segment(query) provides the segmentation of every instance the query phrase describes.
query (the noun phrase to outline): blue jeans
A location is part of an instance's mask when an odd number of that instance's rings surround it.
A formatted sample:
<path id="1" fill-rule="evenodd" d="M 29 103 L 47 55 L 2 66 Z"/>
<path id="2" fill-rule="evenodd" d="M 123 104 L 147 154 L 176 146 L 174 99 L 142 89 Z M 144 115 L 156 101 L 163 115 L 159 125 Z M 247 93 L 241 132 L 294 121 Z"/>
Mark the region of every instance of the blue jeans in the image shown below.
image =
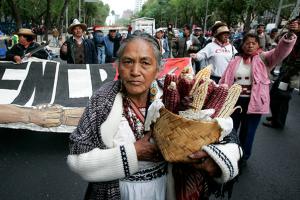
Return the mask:
<path id="1" fill-rule="evenodd" d="M 250 99 L 249 97 L 240 97 L 237 102 L 236 105 L 240 105 L 242 107 L 242 111 L 241 114 L 239 109 L 234 112 L 231 116 L 233 120 L 235 130 L 238 131 L 239 128 L 239 137 L 241 145 L 243 149 L 244 154 L 243 158 L 248 160 L 251 155 L 252 148 L 256 131 L 256 130 L 258 126 L 262 115 L 260 114 L 247 114 L 248 107 Z"/>
<path id="2" fill-rule="evenodd" d="M 97 52 L 98 64 L 104 64 L 105 62 L 105 47 L 103 46 L 101 47 L 97 47 Z"/>

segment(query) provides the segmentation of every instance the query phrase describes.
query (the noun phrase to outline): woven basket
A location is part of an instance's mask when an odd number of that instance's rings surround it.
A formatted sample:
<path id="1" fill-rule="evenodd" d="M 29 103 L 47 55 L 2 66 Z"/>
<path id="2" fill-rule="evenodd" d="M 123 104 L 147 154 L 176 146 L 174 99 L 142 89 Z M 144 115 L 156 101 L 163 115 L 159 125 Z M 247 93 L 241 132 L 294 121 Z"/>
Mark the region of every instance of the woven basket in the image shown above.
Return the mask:
<path id="1" fill-rule="evenodd" d="M 154 126 L 153 132 L 154 138 L 165 160 L 169 162 L 195 162 L 187 156 L 201 149 L 202 146 L 216 142 L 220 136 L 221 129 L 217 122 L 210 122 L 190 120 L 182 117 L 171 112 L 164 108 L 160 109 L 160 117 L 157 121 Z"/>

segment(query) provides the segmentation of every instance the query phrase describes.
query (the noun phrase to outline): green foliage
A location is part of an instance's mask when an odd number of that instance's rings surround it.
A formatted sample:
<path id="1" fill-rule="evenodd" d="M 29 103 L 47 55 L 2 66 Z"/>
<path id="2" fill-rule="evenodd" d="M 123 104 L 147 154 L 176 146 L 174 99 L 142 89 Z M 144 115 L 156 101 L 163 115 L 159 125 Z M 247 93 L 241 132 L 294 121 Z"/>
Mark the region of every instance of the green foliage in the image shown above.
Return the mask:
<path id="1" fill-rule="evenodd" d="M 143 7 L 142 11 L 138 13 L 138 17 L 151 17 L 156 19 L 157 27 L 165 26 L 169 22 L 173 23 L 177 27 L 181 27 L 185 24 L 196 24 L 203 27 L 205 22 L 206 4 L 208 2 L 208 7 L 207 12 L 208 16 L 207 21 L 207 28 L 213 25 L 215 21 L 223 21 L 232 26 L 233 26 L 241 22 L 249 26 L 253 19 L 267 23 L 266 19 L 262 17 L 266 11 L 270 13 L 276 14 L 279 2 L 279 0 L 270 0 L 266 1 L 258 0 L 189 0 L 190 1 L 182 0 L 149 0 Z M 288 18 L 291 12 L 291 7 L 282 10 L 281 17 Z M 283 4 L 295 3 L 295 0 L 285 0 Z"/>
<path id="2" fill-rule="evenodd" d="M 5 19 L 14 18 L 16 21 L 16 16 L 14 16 L 12 10 L 10 6 L 8 6 L 8 1 L 14 6 L 20 16 L 21 23 L 25 23 L 32 24 L 33 26 L 42 24 L 46 20 L 47 2 L 50 2 L 50 19 L 48 19 L 50 22 L 50 28 L 53 26 L 59 27 L 60 26 L 58 18 L 65 20 L 65 11 L 61 9 L 63 9 L 64 2 L 67 1 L 68 3 L 68 17 L 70 21 L 75 18 L 78 18 L 78 14 L 79 0 L 1 0 L 0 7 L 0 17 L 4 17 Z M 102 1 L 100 1 L 97 3 L 85 3 L 84 0 L 81 0 L 81 21 L 85 21 L 88 25 L 99 24 L 104 24 L 105 20 L 109 13 L 109 5 L 104 5 Z"/>
<path id="3" fill-rule="evenodd" d="M 230 25 L 233 26 L 241 22 L 248 26 L 254 20 L 261 22 L 267 23 L 266 19 L 261 16 L 267 11 L 276 15 L 279 0 L 270 0 L 266 1 L 258 0 L 179 0 L 148 0 L 144 5 L 142 11 L 135 15 L 138 17 L 150 17 L 155 18 L 157 27 L 166 27 L 168 23 L 172 23 L 177 27 L 181 27 L 185 24 L 195 24 L 203 27 L 205 23 L 206 5 L 208 1 L 207 18 L 207 27 L 211 27 L 215 21 L 224 21 Z M 55 26 L 60 27 L 60 23 L 65 24 L 65 12 L 63 8 L 65 2 L 68 2 L 68 18 L 70 23 L 73 18 L 78 18 L 78 0 L 0 0 L 0 17 L 4 17 L 7 21 L 12 18 L 17 22 L 19 14 L 20 24 L 25 23 L 35 25 L 42 24 L 42 19 L 46 21 L 46 6 L 48 1 L 50 1 L 50 20 L 50 27 Z M 101 1 L 97 3 L 84 3 L 84 0 L 81 0 L 81 21 L 84 21 L 89 26 L 96 24 L 103 25 L 107 16 L 109 15 L 109 6 Z M 294 6 L 290 6 L 282 9 L 281 16 L 284 19 L 288 19 Z M 284 5 L 291 4 L 295 4 L 296 0 L 284 0 Z M 128 20 L 120 20 L 116 23 L 120 25 L 129 24 Z M 14 4 L 17 14 L 13 14 L 12 8 Z"/>

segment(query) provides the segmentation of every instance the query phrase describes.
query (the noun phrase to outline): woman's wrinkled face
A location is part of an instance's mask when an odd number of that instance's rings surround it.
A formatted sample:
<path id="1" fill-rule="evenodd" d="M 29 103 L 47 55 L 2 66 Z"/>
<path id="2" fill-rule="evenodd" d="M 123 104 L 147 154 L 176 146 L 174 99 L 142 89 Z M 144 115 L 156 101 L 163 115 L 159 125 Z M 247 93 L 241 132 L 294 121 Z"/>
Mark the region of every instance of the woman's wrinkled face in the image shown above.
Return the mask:
<path id="1" fill-rule="evenodd" d="M 244 43 L 242 47 L 243 52 L 248 55 L 250 55 L 259 49 L 259 45 L 255 38 L 251 37 L 248 37 Z"/>
<path id="2" fill-rule="evenodd" d="M 148 95 L 148 91 L 152 83 L 155 79 L 158 74 L 157 63 L 153 48 L 152 48 L 151 44 L 141 39 L 136 39 L 129 42 L 125 48 L 122 56 L 121 56 L 119 65 L 118 69 L 123 85 L 126 89 L 128 96 L 137 96 Z"/>
<path id="3" fill-rule="evenodd" d="M 229 39 L 230 34 L 226 32 L 225 33 L 221 33 L 218 37 L 218 40 L 222 43 L 226 43 L 230 40 Z"/>

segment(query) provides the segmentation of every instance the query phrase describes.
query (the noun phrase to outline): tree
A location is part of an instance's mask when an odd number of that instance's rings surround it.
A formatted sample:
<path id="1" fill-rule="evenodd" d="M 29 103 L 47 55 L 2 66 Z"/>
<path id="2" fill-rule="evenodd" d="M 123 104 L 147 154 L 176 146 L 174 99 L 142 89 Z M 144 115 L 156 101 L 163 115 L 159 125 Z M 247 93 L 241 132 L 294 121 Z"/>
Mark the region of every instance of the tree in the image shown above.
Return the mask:
<path id="1" fill-rule="evenodd" d="M 21 28 L 22 22 L 19 12 L 19 8 L 17 7 L 16 0 L 8 0 L 6 1 L 10 8 L 12 13 L 12 16 L 14 16 L 16 24 L 16 26 L 18 29 Z"/>
<path id="2" fill-rule="evenodd" d="M 0 8 L 0 17 L 5 16 L 5 18 L 13 18 L 16 23 L 17 28 L 25 27 L 30 28 L 35 26 L 44 24 L 46 29 L 46 30 L 50 30 L 53 26 L 59 27 L 60 31 L 62 29 L 62 25 L 65 20 L 64 18 L 67 6 L 70 9 L 68 14 L 70 19 L 73 19 L 78 17 L 77 9 L 78 11 L 78 0 L 63 0 L 65 1 L 57 0 L 6 0 L 5 2 L 1 1 Z M 102 1 L 95 3 L 84 3 L 83 10 L 84 10 L 84 14 L 88 23 L 92 25 L 92 21 L 103 24 L 105 20 L 108 15 L 109 11 L 109 6 L 102 3 Z M 10 9 L 3 9 L 8 7 Z M 86 12 L 89 15 L 85 15 Z"/>
<path id="3" fill-rule="evenodd" d="M 260 1 L 262 0 L 208 0 L 208 17 L 209 15 L 208 24 L 209 26 L 213 25 L 215 21 L 225 21 L 228 25 L 233 26 L 239 23 L 243 23 L 246 30 L 250 30 L 250 25 L 253 20 L 260 21 L 266 23 L 268 19 L 263 17 L 266 12 L 276 14 L 278 4 L 278 0 Z M 141 12 L 136 15 L 142 18 L 142 16 L 155 18 L 158 26 L 164 26 L 168 22 L 174 22 L 175 26 L 181 27 L 185 24 L 195 24 L 203 26 L 205 18 L 206 4 L 207 0 L 192 0 L 188 1 L 182 0 L 149 0 L 144 5 Z M 286 19 L 290 14 L 291 8 L 283 10 L 281 17 Z M 295 4 L 295 0 L 284 0 L 287 4 L 291 3 Z"/>
<path id="4" fill-rule="evenodd" d="M 64 14 L 66 13 L 66 9 L 69 3 L 69 0 L 64 0 L 64 3 L 62 8 L 61 8 L 59 16 L 61 16 L 57 18 L 57 22 L 56 23 L 58 26 L 58 31 L 59 29 L 61 34 L 63 29 L 63 24 L 62 26 L 64 19 Z"/>

